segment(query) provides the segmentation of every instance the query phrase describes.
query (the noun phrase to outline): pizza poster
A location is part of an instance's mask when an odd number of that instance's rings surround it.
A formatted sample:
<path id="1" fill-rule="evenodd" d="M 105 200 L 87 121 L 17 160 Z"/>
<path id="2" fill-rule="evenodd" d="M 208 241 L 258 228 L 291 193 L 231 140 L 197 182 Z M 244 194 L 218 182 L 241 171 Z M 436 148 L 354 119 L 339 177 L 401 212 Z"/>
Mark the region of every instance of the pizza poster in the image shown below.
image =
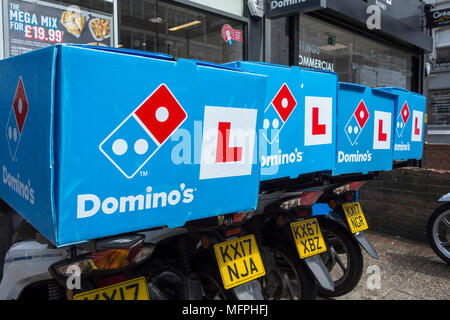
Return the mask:
<path id="1" fill-rule="evenodd" d="M 10 56 L 14 56 L 28 52 L 37 49 L 59 43 L 68 43 L 85 44 L 109 46 L 113 46 L 112 25 L 112 15 L 96 13 L 81 9 L 77 6 L 66 6 L 40 1 L 35 1 L 31 2 L 19 0 L 7 0 L 7 26 L 5 34 L 6 52 Z"/>

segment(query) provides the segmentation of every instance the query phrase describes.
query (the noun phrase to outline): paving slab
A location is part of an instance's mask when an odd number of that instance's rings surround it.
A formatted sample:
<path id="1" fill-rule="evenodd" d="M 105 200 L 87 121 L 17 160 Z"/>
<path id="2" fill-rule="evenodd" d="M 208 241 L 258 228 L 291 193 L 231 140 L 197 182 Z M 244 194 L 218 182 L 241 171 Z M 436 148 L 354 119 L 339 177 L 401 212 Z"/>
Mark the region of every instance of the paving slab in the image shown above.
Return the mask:
<path id="1" fill-rule="evenodd" d="M 357 287 L 347 295 L 335 299 L 340 300 L 450 300 L 450 266 L 438 258 L 428 244 L 421 242 L 366 230 L 366 235 L 380 256 L 379 260 L 373 259 L 363 251 L 364 264 L 363 275 Z M 378 274 L 380 280 L 378 288 L 377 278 Z"/>

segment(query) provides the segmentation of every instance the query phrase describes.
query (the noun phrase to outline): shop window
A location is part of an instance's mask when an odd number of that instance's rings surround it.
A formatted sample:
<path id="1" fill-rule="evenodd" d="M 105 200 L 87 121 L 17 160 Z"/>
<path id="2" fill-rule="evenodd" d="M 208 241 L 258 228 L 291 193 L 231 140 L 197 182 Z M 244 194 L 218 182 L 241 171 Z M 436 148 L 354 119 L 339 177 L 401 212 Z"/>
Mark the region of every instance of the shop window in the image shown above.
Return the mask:
<path id="1" fill-rule="evenodd" d="M 435 38 L 436 48 L 439 48 L 446 47 L 450 46 L 450 28 L 444 28 L 436 31 Z"/>
<path id="2" fill-rule="evenodd" d="M 192 8 L 188 8 L 164 1 L 152 0 L 133 1 L 119 1 L 120 23 L 119 46 L 133 49 L 166 53 L 178 58 L 186 58 L 206 60 L 217 63 L 223 63 L 243 59 L 244 53 L 244 29 L 245 25 L 241 22 L 217 15 Z"/>
<path id="3" fill-rule="evenodd" d="M 300 18 L 299 49 L 299 66 L 337 72 L 340 81 L 357 83 L 373 87 L 394 86 L 411 89 L 413 64 L 411 56 L 401 51 L 360 35 L 302 14 Z"/>
<path id="4" fill-rule="evenodd" d="M 450 126 L 450 90 L 440 90 L 438 91 L 430 91 L 429 98 L 430 96 L 430 107 L 431 115 L 429 123 L 430 125 L 443 126 Z"/>
<path id="5" fill-rule="evenodd" d="M 445 48 L 440 48 L 436 49 L 436 64 L 445 64 L 450 63 L 450 46 Z"/>

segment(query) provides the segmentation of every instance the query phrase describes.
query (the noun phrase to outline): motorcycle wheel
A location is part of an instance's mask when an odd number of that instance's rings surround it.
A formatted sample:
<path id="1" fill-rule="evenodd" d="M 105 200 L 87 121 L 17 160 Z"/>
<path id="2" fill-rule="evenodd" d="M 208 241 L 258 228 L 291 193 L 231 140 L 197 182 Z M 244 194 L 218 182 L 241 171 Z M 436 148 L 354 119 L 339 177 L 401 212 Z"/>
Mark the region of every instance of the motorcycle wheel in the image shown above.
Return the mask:
<path id="1" fill-rule="evenodd" d="M 203 290 L 203 300 L 236 300 L 236 298 L 230 290 L 226 290 L 223 285 L 219 269 L 217 263 L 212 255 L 208 253 L 209 254 L 202 254 L 192 261 L 192 271 L 197 275 L 200 280 Z"/>
<path id="2" fill-rule="evenodd" d="M 234 296 L 223 287 L 220 277 L 218 278 L 216 274 L 213 274 L 209 272 L 202 272 L 197 274 L 202 284 L 204 292 L 204 300 L 235 300 Z"/>
<path id="3" fill-rule="evenodd" d="M 321 254 L 321 258 L 328 269 L 334 281 L 335 289 L 334 293 L 319 287 L 319 295 L 326 297 L 336 297 L 344 295 L 348 293 L 354 289 L 361 279 L 363 268 L 363 258 L 360 246 L 347 229 L 339 223 L 329 218 L 317 216 L 327 247 L 327 251 Z"/>
<path id="4" fill-rule="evenodd" d="M 317 285 L 313 276 L 298 256 L 292 245 L 285 243 L 281 241 L 273 239 L 269 241 L 265 241 L 270 247 L 265 246 L 261 248 L 262 253 L 264 257 L 264 262 L 266 270 L 266 275 L 260 279 L 264 298 L 267 300 L 314 300 L 317 296 Z"/>
<path id="5" fill-rule="evenodd" d="M 450 204 L 445 204 L 434 211 L 430 217 L 427 224 L 427 234 L 429 242 L 432 248 L 437 255 L 444 261 L 448 264 L 450 264 L 450 243 L 449 239 L 450 221 Z"/>

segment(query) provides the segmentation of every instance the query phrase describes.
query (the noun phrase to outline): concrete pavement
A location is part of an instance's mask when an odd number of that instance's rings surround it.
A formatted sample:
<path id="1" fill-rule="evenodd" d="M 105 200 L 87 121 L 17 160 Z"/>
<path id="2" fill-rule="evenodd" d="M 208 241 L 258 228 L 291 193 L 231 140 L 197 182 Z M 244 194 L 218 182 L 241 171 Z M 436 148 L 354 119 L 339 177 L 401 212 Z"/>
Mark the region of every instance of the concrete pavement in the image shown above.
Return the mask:
<path id="1" fill-rule="evenodd" d="M 380 259 L 376 260 L 367 255 L 363 249 L 364 263 L 363 275 L 357 287 L 347 295 L 335 299 L 340 300 L 450 300 L 450 266 L 438 258 L 428 244 L 421 242 L 383 234 L 367 231 L 366 235 L 378 252 Z"/>

